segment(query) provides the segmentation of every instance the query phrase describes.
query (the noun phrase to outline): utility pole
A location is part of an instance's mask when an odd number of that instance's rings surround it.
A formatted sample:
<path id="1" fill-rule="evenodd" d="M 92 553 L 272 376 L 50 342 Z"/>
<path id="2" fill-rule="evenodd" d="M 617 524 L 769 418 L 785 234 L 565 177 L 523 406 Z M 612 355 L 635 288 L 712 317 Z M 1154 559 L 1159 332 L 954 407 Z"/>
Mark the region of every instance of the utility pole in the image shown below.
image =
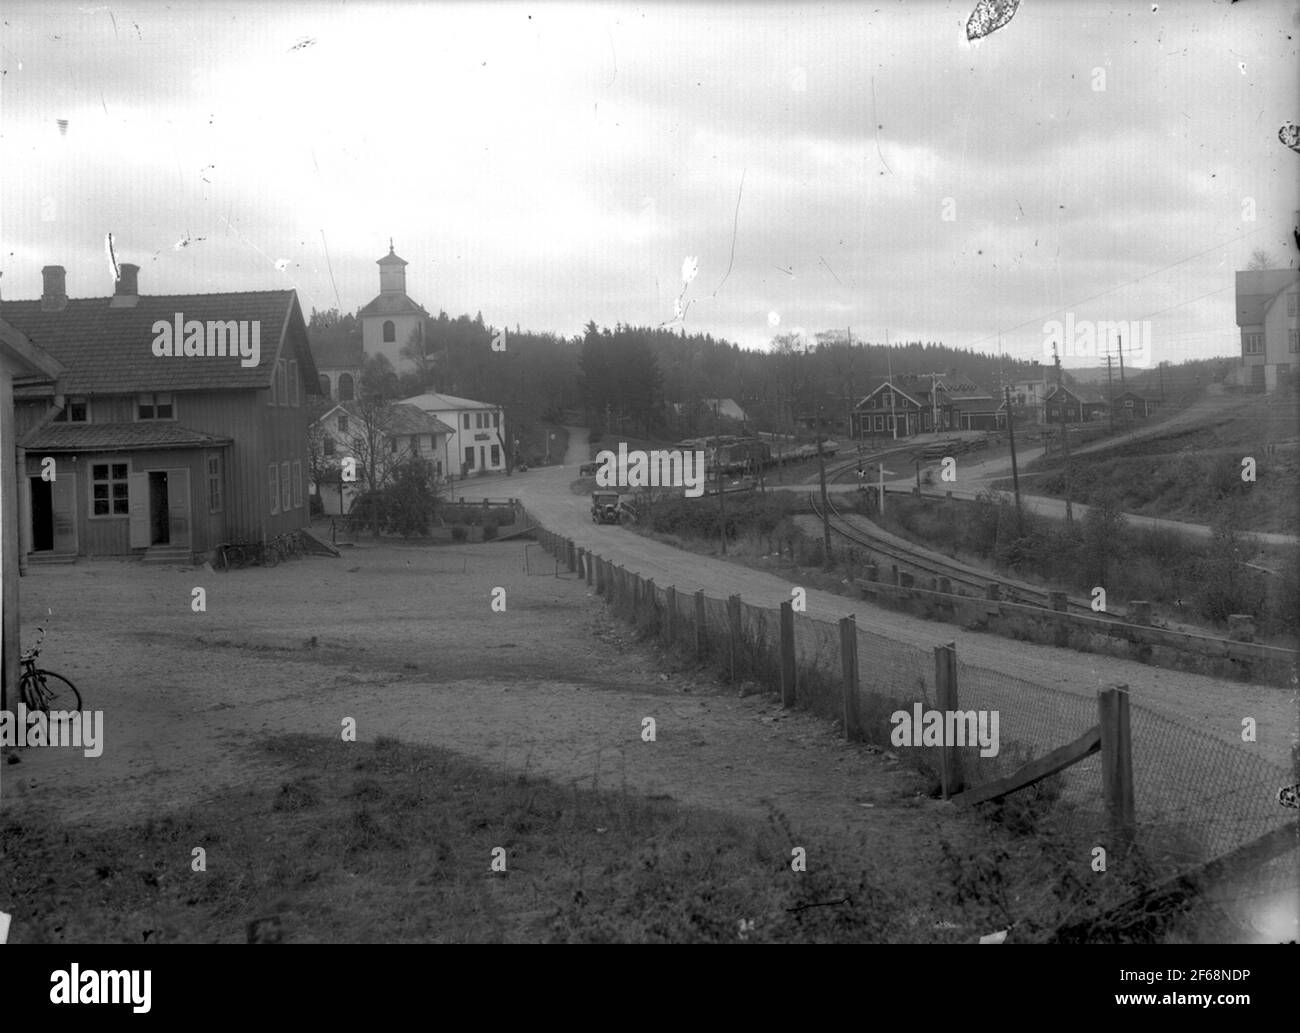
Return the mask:
<path id="1" fill-rule="evenodd" d="M 1022 538 L 1024 533 L 1022 512 L 1018 478 L 1018 468 L 1014 435 L 1014 419 L 1011 401 L 1010 385 L 1006 385 L 1004 389 L 1007 414 L 1007 423 L 1009 438 L 1013 478 L 1013 485 L 1017 515 L 1018 533 Z"/>
<path id="2" fill-rule="evenodd" d="M 727 550 L 726 542 L 725 509 L 722 470 L 722 460 L 720 448 L 720 429 L 719 402 L 716 398 L 714 402 L 715 414 L 715 460 L 720 524 L 721 554 L 725 557 Z"/>
<path id="3" fill-rule="evenodd" d="M 1115 430 L 1114 419 L 1114 398 L 1112 374 L 1112 357 L 1108 352 L 1107 357 L 1108 389 L 1108 400 L 1110 432 L 1113 436 Z"/>
<path id="4" fill-rule="evenodd" d="M 1063 395 L 1061 367 L 1059 356 L 1054 345 L 1053 351 L 1058 392 L 1058 396 L 1062 396 L 1059 401 L 1061 408 L 1062 442 L 1062 449 L 1065 468 L 1066 495 L 1065 499 L 1067 527 L 1073 527 L 1073 518 L 1071 496 L 1071 484 L 1069 454 L 1067 413 Z"/>
<path id="5" fill-rule="evenodd" d="M 1165 400 L 1165 395 L 1163 379 L 1163 371 L 1165 363 L 1164 360 L 1158 364 L 1161 403 L 1163 404 Z"/>
<path id="6" fill-rule="evenodd" d="M 1123 390 L 1125 385 L 1124 368 L 1122 342 L 1122 335 L 1117 335 L 1121 378 L 1121 389 Z"/>
<path id="7" fill-rule="evenodd" d="M 889 349 L 889 331 L 886 329 L 886 344 L 887 350 L 888 372 L 889 392 L 891 407 L 891 423 L 893 434 L 893 440 L 897 441 L 897 426 L 895 406 L 895 388 L 892 381 L 892 353 Z"/>
<path id="8" fill-rule="evenodd" d="M 829 517 L 829 512 L 824 455 L 822 443 L 822 428 L 824 405 L 819 405 L 818 409 L 817 432 L 817 443 L 820 473 L 820 487 L 823 523 L 824 541 L 824 562 L 829 565 L 831 558 L 831 547 Z"/>

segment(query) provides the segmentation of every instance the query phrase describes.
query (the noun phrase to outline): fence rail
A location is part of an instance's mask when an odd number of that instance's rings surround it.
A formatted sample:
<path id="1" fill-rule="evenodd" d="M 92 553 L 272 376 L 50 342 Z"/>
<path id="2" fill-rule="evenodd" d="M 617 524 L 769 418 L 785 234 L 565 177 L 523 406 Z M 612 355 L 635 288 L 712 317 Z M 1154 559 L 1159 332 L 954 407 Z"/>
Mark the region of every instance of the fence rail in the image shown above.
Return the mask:
<path id="1" fill-rule="evenodd" d="M 556 557 L 556 565 L 591 583 L 615 613 L 631 621 L 666 649 L 714 666 L 744 691 L 766 691 L 779 697 L 785 707 L 796 706 L 836 722 L 845 738 L 871 743 L 906 760 L 932 778 L 936 793 L 971 804 L 1031 791 L 1048 804 L 1055 831 L 1084 851 L 1101 844 L 1115 859 L 1124 858 L 1149 881 L 1175 877 L 1243 849 L 1295 821 L 1276 802 L 1277 788 L 1295 780 L 1283 769 L 1248 751 L 1131 702 L 1119 685 L 1090 699 L 962 661 L 951 643 L 926 650 L 859 628 L 851 617 L 834 624 L 797 613 L 788 601 L 775 609 L 661 585 L 548 530 L 529 515 L 541 546 Z M 997 715 L 996 752 L 960 736 L 933 749 L 909 749 L 901 742 L 899 714 L 913 715 L 920 711 L 971 716 L 963 727 L 979 729 L 982 714 L 990 731 Z M 1287 880 L 1285 861 L 1267 874 Z"/>

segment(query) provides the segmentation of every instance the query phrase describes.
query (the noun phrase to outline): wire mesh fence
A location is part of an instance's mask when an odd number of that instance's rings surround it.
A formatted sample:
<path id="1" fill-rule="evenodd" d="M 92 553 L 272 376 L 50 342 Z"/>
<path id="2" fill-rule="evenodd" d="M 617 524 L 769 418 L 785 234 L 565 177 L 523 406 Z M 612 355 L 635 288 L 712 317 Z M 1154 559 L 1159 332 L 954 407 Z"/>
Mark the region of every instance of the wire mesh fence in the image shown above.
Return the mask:
<path id="1" fill-rule="evenodd" d="M 938 750 L 906 749 L 897 716 L 941 711 L 937 652 L 857 628 L 851 621 L 837 624 L 793 613 L 791 637 L 783 643 L 781 610 L 660 586 L 599 556 L 587 554 L 586 561 L 594 565 L 593 582 L 615 614 L 630 621 L 666 649 L 711 665 L 732 681 L 793 699 L 798 707 L 835 722 L 853 721 L 857 738 L 892 753 L 938 780 Z M 1277 788 L 1293 780 L 1285 769 L 1232 744 L 1130 702 L 1133 834 L 1119 839 L 1106 802 L 1101 753 L 1095 752 L 1021 790 L 1038 804 L 1033 817 L 1082 850 L 1103 844 L 1120 858 L 1138 858 L 1148 881 L 1185 871 L 1230 852 L 1295 820 L 1277 801 Z M 981 787 L 1019 771 L 1028 763 L 1099 729 L 1098 701 L 957 659 L 954 665 L 956 706 L 970 735 L 955 749 L 964 788 Z M 564 565 L 573 543 L 540 529 L 539 540 Z M 783 694 L 785 648 L 793 659 L 794 692 Z M 1273 865 L 1284 877 L 1295 865 Z"/>

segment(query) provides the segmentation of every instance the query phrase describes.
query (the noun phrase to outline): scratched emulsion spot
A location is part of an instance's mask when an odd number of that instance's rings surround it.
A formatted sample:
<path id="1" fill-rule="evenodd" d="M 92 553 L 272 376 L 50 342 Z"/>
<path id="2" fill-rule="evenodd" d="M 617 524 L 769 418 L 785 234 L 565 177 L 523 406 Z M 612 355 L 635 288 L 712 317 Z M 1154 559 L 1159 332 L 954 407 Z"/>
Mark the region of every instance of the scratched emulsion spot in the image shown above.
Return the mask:
<path id="1" fill-rule="evenodd" d="M 67 119 L 56 119 L 59 129 L 60 135 L 66 136 L 68 128 L 69 122 Z"/>
<path id="2" fill-rule="evenodd" d="M 683 262 L 681 276 L 684 284 L 688 284 L 694 279 L 698 272 L 698 258 L 693 256 L 687 256 Z"/>
<path id="3" fill-rule="evenodd" d="M 1283 124 L 1278 133 L 1279 138 L 1284 145 L 1300 154 L 1300 127 L 1294 123 L 1288 122 Z"/>
<path id="4" fill-rule="evenodd" d="M 106 236 L 106 252 L 109 262 L 110 274 L 113 282 L 115 285 L 119 277 L 119 269 L 115 254 L 113 239 L 113 235 L 110 231 Z"/>
<path id="5" fill-rule="evenodd" d="M 289 49 L 290 51 L 303 49 L 312 45 L 317 41 L 313 38 L 305 37 Z"/>
<path id="6" fill-rule="evenodd" d="M 966 33 L 969 42 L 986 36 L 1008 24 L 1017 11 L 1020 0 L 979 0 L 967 23 Z"/>
<path id="7" fill-rule="evenodd" d="M 286 271 L 290 261 L 281 257 L 274 262 L 274 266 L 277 271 L 282 272 Z"/>
<path id="8" fill-rule="evenodd" d="M 780 325 L 780 315 L 775 311 L 770 311 L 767 317 L 768 325 L 774 328 Z"/>

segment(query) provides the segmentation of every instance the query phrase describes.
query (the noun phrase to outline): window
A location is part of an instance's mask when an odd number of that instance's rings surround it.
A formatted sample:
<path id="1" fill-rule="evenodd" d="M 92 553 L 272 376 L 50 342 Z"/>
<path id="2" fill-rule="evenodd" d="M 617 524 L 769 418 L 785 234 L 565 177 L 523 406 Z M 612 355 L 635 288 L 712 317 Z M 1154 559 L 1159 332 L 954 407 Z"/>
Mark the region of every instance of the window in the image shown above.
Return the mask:
<path id="1" fill-rule="evenodd" d="M 292 507 L 291 465 L 289 461 L 283 461 L 280 465 L 281 495 L 281 511 L 287 513 Z"/>
<path id="2" fill-rule="evenodd" d="M 319 374 L 318 379 L 319 387 L 321 395 L 325 398 L 331 398 L 331 385 L 328 376 L 324 374 Z"/>
<path id="3" fill-rule="evenodd" d="M 395 342 L 396 338 L 394 321 L 388 320 L 383 323 L 382 330 L 382 340 L 385 342 Z"/>
<path id="4" fill-rule="evenodd" d="M 288 363 L 288 372 L 290 404 L 295 407 L 300 405 L 301 386 L 299 381 L 298 362 L 291 359 Z"/>
<path id="5" fill-rule="evenodd" d="M 338 399 L 341 401 L 352 401 L 355 397 L 354 377 L 348 373 L 344 373 L 340 375 L 338 385 Z"/>
<path id="6" fill-rule="evenodd" d="M 1294 353 L 1300 352 L 1300 330 L 1294 329 L 1289 330 L 1289 352 Z"/>
<path id="7" fill-rule="evenodd" d="M 484 424 L 483 423 L 484 413 L 475 413 L 475 425 L 476 429 L 482 429 Z"/>
<path id="8" fill-rule="evenodd" d="M 77 396 L 67 399 L 65 406 L 58 414 L 52 422 L 71 422 L 76 423 L 89 422 L 88 413 L 88 402 L 86 398 Z"/>
<path id="9" fill-rule="evenodd" d="M 500 420 L 501 416 L 500 412 L 495 412 L 497 413 L 493 413 L 493 427 L 499 430 L 500 426 Z"/>
<path id="10" fill-rule="evenodd" d="M 142 393 L 138 396 L 137 419 L 142 421 L 149 420 L 169 420 L 174 418 L 174 407 L 171 393 L 159 392 L 155 393 Z"/>
<path id="11" fill-rule="evenodd" d="M 292 487 L 293 507 L 297 509 L 302 507 L 302 467 L 301 460 L 293 461 L 292 478 L 293 476 Z"/>
<path id="12" fill-rule="evenodd" d="M 270 463 L 269 468 L 270 510 L 271 515 L 277 515 L 279 512 L 279 503 L 280 497 L 278 471 L 280 469 L 276 463 Z"/>
<path id="13" fill-rule="evenodd" d="M 1264 335 L 1261 333 L 1245 333 L 1243 336 L 1243 348 L 1244 354 L 1250 355 L 1263 353 L 1263 345 Z"/>
<path id="14" fill-rule="evenodd" d="M 273 393 L 272 394 L 273 400 L 272 404 L 283 405 L 289 405 L 287 389 L 285 360 L 279 360 L 276 364 Z"/>
<path id="15" fill-rule="evenodd" d="M 463 416 L 463 429 L 470 429 L 470 416 L 467 412 Z"/>
<path id="16" fill-rule="evenodd" d="M 92 516 L 120 516 L 129 515 L 129 483 L 128 479 L 129 467 L 127 463 L 113 463 L 111 464 L 92 464 Z"/>
<path id="17" fill-rule="evenodd" d="M 420 436 L 417 434 L 411 436 L 411 450 L 413 454 L 418 456 L 420 453 Z"/>
<path id="18" fill-rule="evenodd" d="M 325 434 L 323 441 L 323 454 L 326 456 L 333 456 L 335 453 L 335 442 L 332 436 Z"/>
<path id="19" fill-rule="evenodd" d="M 1292 292 L 1287 295 L 1287 317 L 1295 317 L 1299 313 L 1298 304 L 1300 304 L 1300 294 Z"/>
<path id="20" fill-rule="evenodd" d="M 398 451 L 398 438 L 394 435 L 390 440 L 390 453 L 395 455 Z"/>
<path id="21" fill-rule="evenodd" d="M 465 469 L 474 469 L 474 450 L 472 446 L 466 446 L 464 450 L 464 465 Z"/>
<path id="22" fill-rule="evenodd" d="M 339 413 L 337 420 L 337 426 L 340 434 L 347 434 L 349 431 L 349 418 L 347 413 Z"/>
<path id="23" fill-rule="evenodd" d="M 498 445 L 494 444 L 491 447 L 491 466 L 495 467 L 500 465 L 500 450 Z"/>
<path id="24" fill-rule="evenodd" d="M 207 456 L 206 467 L 208 486 L 208 503 L 210 512 L 215 513 L 222 510 L 221 457 L 217 455 Z"/>

